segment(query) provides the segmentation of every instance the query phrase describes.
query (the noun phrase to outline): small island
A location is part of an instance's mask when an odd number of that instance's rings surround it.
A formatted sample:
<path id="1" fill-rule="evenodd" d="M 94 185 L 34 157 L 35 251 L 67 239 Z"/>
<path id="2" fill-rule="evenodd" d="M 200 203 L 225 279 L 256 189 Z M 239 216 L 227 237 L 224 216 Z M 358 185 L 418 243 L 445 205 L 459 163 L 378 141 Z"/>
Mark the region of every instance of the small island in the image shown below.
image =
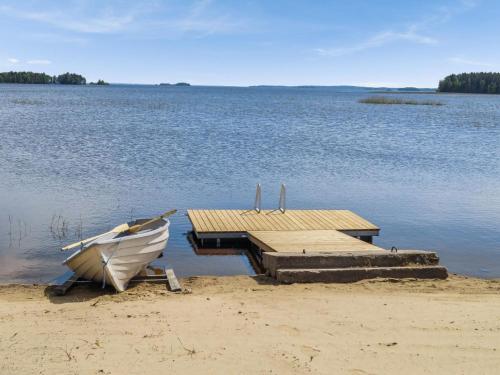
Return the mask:
<path id="1" fill-rule="evenodd" d="M 192 86 L 188 83 L 184 82 L 179 82 L 174 84 L 168 83 L 160 83 L 159 86 Z"/>
<path id="2" fill-rule="evenodd" d="M 9 72 L 4 72 L 0 73 L 0 83 L 8 83 L 31 84 L 47 84 L 54 83 L 57 79 L 57 77 L 53 77 L 48 75 L 44 73 L 24 72 L 17 72 L 11 71 Z"/>
<path id="3" fill-rule="evenodd" d="M 85 77 L 75 73 L 71 73 L 67 72 L 58 76 L 51 76 L 44 73 L 26 72 L 17 72 L 12 71 L 8 72 L 4 72 L 0 73 L 0 83 L 30 84 L 53 84 L 76 85 L 85 85 L 86 81 Z"/>
<path id="4" fill-rule="evenodd" d="M 104 81 L 105 80 L 100 79 L 96 82 L 90 82 L 90 85 L 109 85 L 109 83 Z"/>
<path id="5" fill-rule="evenodd" d="M 498 94 L 500 94 L 500 73 L 475 72 L 471 73 L 453 74 L 449 75 L 439 82 L 438 92 L 467 93 Z"/>
<path id="6" fill-rule="evenodd" d="M 75 73 L 71 73 L 67 72 L 57 77 L 57 82 L 55 82 L 61 84 L 80 85 L 85 85 L 86 81 L 85 77 Z"/>

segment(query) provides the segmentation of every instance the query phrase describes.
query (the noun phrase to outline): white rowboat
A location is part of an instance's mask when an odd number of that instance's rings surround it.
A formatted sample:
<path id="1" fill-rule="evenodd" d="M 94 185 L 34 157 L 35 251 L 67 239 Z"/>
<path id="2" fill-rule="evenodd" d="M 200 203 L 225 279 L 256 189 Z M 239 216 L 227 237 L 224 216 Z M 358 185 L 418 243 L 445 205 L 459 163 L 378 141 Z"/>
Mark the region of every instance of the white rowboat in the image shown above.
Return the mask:
<path id="1" fill-rule="evenodd" d="M 66 259 L 63 263 L 73 270 L 78 277 L 92 281 L 112 284 L 117 291 L 121 292 L 126 289 L 130 280 L 139 273 L 151 262 L 160 256 L 165 247 L 169 237 L 169 220 L 163 218 L 147 223 L 151 219 L 140 219 L 127 223 L 129 227 L 144 224 L 140 231 L 134 233 L 124 232 L 119 233 L 109 232 L 85 244 L 76 252 Z"/>

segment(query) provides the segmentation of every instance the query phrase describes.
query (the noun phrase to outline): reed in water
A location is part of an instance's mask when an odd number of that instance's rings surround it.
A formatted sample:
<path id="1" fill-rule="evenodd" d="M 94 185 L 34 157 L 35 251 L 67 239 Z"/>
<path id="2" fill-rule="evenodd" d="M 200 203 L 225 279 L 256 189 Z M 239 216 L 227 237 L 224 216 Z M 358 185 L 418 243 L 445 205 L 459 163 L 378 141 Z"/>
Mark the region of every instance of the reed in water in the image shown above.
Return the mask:
<path id="1" fill-rule="evenodd" d="M 373 97 L 364 98 L 359 100 L 360 103 L 373 104 L 389 104 L 412 105 L 426 105 L 439 106 L 444 105 L 440 102 L 431 100 L 420 100 L 422 101 L 412 99 L 396 98 L 390 98 L 382 96 L 371 96 Z"/>

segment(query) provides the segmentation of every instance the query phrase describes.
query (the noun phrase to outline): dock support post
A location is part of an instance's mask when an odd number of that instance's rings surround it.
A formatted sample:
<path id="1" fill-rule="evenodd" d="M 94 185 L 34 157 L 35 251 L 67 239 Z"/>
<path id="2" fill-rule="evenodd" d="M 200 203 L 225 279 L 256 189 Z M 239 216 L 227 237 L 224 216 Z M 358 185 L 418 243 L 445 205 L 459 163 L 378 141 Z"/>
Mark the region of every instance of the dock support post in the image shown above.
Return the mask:
<path id="1" fill-rule="evenodd" d="M 166 269 L 165 271 L 165 275 L 166 275 L 169 287 L 172 292 L 177 292 L 182 291 L 182 289 L 178 280 L 176 277 L 174 272 L 173 269 Z"/>
<path id="2" fill-rule="evenodd" d="M 262 184 L 258 183 L 256 189 L 256 193 L 254 205 L 254 208 L 259 214 L 261 210 L 261 185 Z"/>
<path id="3" fill-rule="evenodd" d="M 283 213 L 285 213 L 286 207 L 286 189 L 285 184 L 282 183 L 281 186 L 280 193 L 279 206 L 279 210 Z"/>

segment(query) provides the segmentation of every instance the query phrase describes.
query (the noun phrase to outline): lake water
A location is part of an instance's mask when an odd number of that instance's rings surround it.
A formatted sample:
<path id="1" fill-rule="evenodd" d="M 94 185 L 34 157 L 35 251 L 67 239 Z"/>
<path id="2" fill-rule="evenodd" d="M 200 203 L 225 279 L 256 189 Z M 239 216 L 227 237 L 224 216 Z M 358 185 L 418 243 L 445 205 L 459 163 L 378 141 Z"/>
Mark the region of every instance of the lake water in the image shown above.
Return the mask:
<path id="1" fill-rule="evenodd" d="M 350 209 L 380 226 L 382 230 L 375 243 L 384 247 L 436 249 L 450 271 L 485 277 L 500 277 L 500 96 L 415 94 L 391 94 L 406 98 L 439 100 L 443 106 L 380 105 L 362 104 L 358 100 L 371 94 L 360 92 L 340 92 L 333 88 L 264 88 L 123 86 L 85 87 L 18 85 L 0 85 L 0 282 L 47 282 L 66 270 L 60 263 L 67 255 L 59 251 L 60 246 L 104 231 L 132 218 L 151 216 L 175 207 L 181 212 L 172 218 L 171 235 L 165 254 L 158 262 L 172 266 L 179 276 L 207 274 L 249 274 L 253 272 L 245 256 L 196 256 L 186 237 L 190 226 L 185 214 L 187 208 L 248 208 L 252 207 L 256 183 L 262 183 L 263 207 L 274 208 L 278 205 L 280 182 L 287 183 L 287 207 L 292 208 L 327 208 Z"/>

